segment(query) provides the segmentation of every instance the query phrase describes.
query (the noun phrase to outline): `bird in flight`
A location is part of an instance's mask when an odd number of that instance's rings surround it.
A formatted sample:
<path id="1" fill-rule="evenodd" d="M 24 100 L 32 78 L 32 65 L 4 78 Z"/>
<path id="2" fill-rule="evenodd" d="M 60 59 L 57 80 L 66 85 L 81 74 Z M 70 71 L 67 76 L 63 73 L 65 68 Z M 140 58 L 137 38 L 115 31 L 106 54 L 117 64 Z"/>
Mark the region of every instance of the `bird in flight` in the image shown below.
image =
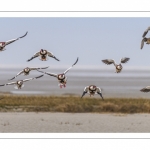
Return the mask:
<path id="1" fill-rule="evenodd" d="M 68 71 L 78 62 L 78 57 L 74 64 L 65 71 L 63 73 L 59 74 L 52 73 L 40 71 L 39 72 L 52 76 L 57 78 L 59 83 L 59 84 L 57 85 L 61 87 L 59 88 L 66 87 L 67 79 L 67 77 L 65 76 Z"/>
<path id="2" fill-rule="evenodd" d="M 102 93 L 100 88 L 94 85 L 89 85 L 91 86 L 87 86 L 85 87 L 82 95 L 81 98 L 87 93 L 91 96 L 89 97 L 96 95 L 94 94 L 99 94 L 103 100 L 103 98 Z"/>
<path id="3" fill-rule="evenodd" d="M 31 68 L 32 67 L 27 67 L 25 68 L 18 73 L 17 74 L 16 76 L 8 80 L 13 80 L 14 79 L 18 76 L 22 74 L 27 75 L 29 75 L 30 71 L 40 69 L 47 69 L 49 67 L 44 67 L 40 68 L 42 67 L 39 67 L 35 68 L 37 67 Z"/>
<path id="4" fill-rule="evenodd" d="M 28 32 L 26 32 L 25 35 L 22 36 L 15 39 L 12 39 L 5 42 L 0 42 L 0 51 L 4 51 L 5 50 L 5 46 L 7 46 L 7 45 L 12 43 L 20 39 L 21 38 L 25 37 L 26 36 Z"/>
<path id="5" fill-rule="evenodd" d="M 150 92 L 150 86 L 148 86 L 140 90 L 142 92 Z"/>
<path id="6" fill-rule="evenodd" d="M 142 36 L 143 38 L 141 42 L 141 50 L 143 48 L 144 44 L 144 43 L 149 44 L 150 44 L 150 38 L 147 38 L 145 37 L 150 29 L 150 27 L 148 27 L 144 32 Z"/>
<path id="7" fill-rule="evenodd" d="M 116 73 L 120 73 L 123 67 L 122 67 L 121 63 L 124 63 L 128 62 L 130 58 L 125 57 L 120 60 L 120 64 L 116 64 L 114 60 L 110 59 L 108 59 L 102 60 L 102 62 L 108 65 L 109 65 L 113 63 L 116 68 Z"/>
<path id="8" fill-rule="evenodd" d="M 40 78 L 44 75 L 42 75 L 32 78 L 21 80 L 17 80 L 19 81 L 12 82 L 5 84 L 0 85 L 0 86 L 13 85 L 17 85 L 13 88 L 18 89 L 20 89 L 24 87 L 24 84 L 23 83 L 31 80 Z"/>
<path id="9" fill-rule="evenodd" d="M 42 49 L 40 51 L 34 54 L 31 58 L 27 60 L 28 62 L 37 57 L 40 57 L 40 60 L 43 61 L 47 61 L 48 59 L 47 58 L 48 56 L 53 58 L 58 61 L 60 60 L 58 59 L 50 52 L 46 50 Z"/>

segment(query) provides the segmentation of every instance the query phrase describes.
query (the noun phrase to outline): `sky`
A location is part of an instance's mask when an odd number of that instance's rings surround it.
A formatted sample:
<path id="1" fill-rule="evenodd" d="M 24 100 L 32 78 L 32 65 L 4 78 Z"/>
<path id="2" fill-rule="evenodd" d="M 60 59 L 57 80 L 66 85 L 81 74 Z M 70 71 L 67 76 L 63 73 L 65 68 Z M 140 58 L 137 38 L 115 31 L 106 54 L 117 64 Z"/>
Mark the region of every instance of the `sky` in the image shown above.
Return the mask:
<path id="1" fill-rule="evenodd" d="M 127 67 L 139 68 L 150 67 L 150 45 L 145 44 L 142 50 L 140 48 L 142 37 L 143 32 L 150 26 L 150 18 L 142 18 L 138 17 L 132 18 L 126 17 L 122 18 L 110 17 L 111 18 L 103 17 L 97 17 L 73 18 L 69 17 L 65 18 L 61 17 L 37 17 L 33 18 L 17 17 L 15 18 L 11 17 L 9 18 L 0 18 L 1 22 L 1 32 L 0 41 L 6 41 L 24 35 L 28 31 L 27 36 L 7 46 L 5 51 L 0 52 L 1 67 L 36 66 L 42 66 L 61 67 L 66 66 L 70 67 L 76 60 L 79 56 L 79 60 L 76 67 L 92 68 L 93 67 L 107 67 L 112 68 L 112 66 L 107 66 L 103 64 L 101 60 L 106 59 L 114 59 L 119 64 L 121 57 L 129 57 L 130 61 L 124 65 Z M 53 53 L 60 60 L 59 62 L 52 58 L 45 62 L 39 60 L 39 58 L 36 58 L 29 62 L 26 61 L 41 49 L 45 49 Z M 150 32 L 149 32 L 146 37 L 150 37 Z"/>

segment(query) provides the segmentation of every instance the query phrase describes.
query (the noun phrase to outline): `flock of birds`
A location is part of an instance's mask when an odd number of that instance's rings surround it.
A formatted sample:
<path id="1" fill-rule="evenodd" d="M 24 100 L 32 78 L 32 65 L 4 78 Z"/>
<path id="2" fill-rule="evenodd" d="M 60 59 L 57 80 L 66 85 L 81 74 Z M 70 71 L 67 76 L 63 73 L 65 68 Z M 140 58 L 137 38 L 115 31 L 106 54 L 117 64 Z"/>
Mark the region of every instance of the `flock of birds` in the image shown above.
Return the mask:
<path id="1" fill-rule="evenodd" d="M 41 69 L 46 69 L 49 67 L 41 67 L 43 68 L 38 67 L 30 68 L 32 67 L 27 67 L 22 70 L 18 73 L 12 78 L 8 80 L 12 80 L 14 79 L 18 76 L 22 74 L 27 75 L 29 75 L 30 71 L 35 70 L 42 73 L 42 75 L 33 78 L 23 79 L 25 80 L 20 80 L 4 84 L 0 85 L 1 86 L 11 85 L 15 85 L 14 89 L 20 89 L 24 87 L 24 85 L 23 83 L 31 80 L 40 78 L 44 76 L 44 74 L 55 77 L 58 80 L 60 88 L 65 87 L 66 87 L 67 79 L 66 74 L 73 66 L 77 64 L 79 58 L 77 56 L 77 59 L 74 64 L 62 73 L 58 74 L 46 72 L 41 71 Z M 54 54 L 46 50 L 42 49 L 41 50 L 35 53 L 31 58 L 27 60 L 28 62 L 34 59 L 35 58 L 39 57 L 41 61 L 46 61 L 48 60 L 48 56 L 55 59 L 55 60 L 59 61 L 59 59 L 54 56 Z M 101 88 L 94 85 L 90 85 L 85 87 L 82 95 L 81 98 L 86 94 L 90 94 L 88 95 L 93 96 L 96 94 L 99 94 L 103 100 L 103 98 Z M 121 64 L 124 63 L 128 62 L 131 59 L 126 57 L 125 57 L 121 58 L 119 65 L 118 63 L 117 65 L 113 59 L 106 59 L 102 60 L 102 62 L 108 65 L 113 64 L 115 64 L 114 65 L 116 69 L 116 73 L 120 73 L 122 69 L 123 68 Z M 14 39 L 4 42 L 0 42 L 0 51 L 2 51 L 6 50 L 5 48 L 7 45 L 12 43 L 26 36 L 28 32 L 27 31 L 24 35 L 18 38 Z M 150 44 L 150 38 L 147 38 L 145 37 L 148 32 L 150 29 L 150 27 L 148 27 L 144 32 L 142 37 L 143 37 L 142 41 L 141 42 L 141 49 L 143 48 L 144 44 L 145 41 L 147 43 L 145 44 Z M 145 92 L 149 92 L 150 90 L 150 86 L 148 86 L 144 88 L 139 91 Z"/>

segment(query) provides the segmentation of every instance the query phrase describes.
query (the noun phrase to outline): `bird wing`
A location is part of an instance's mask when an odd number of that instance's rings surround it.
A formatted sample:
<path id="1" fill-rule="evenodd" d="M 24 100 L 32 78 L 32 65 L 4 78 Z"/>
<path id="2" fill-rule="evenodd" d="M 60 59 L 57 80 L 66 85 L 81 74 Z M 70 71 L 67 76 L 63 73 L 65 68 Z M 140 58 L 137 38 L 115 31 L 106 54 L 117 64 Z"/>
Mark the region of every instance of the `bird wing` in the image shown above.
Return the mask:
<path id="1" fill-rule="evenodd" d="M 45 72 L 37 70 L 39 72 L 52 76 L 57 77 L 57 74 Z"/>
<path id="2" fill-rule="evenodd" d="M 26 32 L 25 35 L 22 36 L 18 38 L 10 40 L 5 42 L 5 46 L 16 41 L 17 40 L 26 36 L 28 32 Z"/>
<path id="3" fill-rule="evenodd" d="M 42 67 L 32 68 L 29 69 L 31 70 L 44 69 L 46 69 L 50 66 L 46 67 Z"/>
<path id="4" fill-rule="evenodd" d="M 9 83 L 0 85 L 1 86 L 12 85 L 17 83 L 15 82 L 11 82 Z"/>
<path id="5" fill-rule="evenodd" d="M 5 46 L 14 42 L 19 39 L 12 39 L 10 40 L 9 40 L 5 42 Z"/>
<path id="6" fill-rule="evenodd" d="M 150 92 L 150 86 L 148 86 L 140 90 L 142 92 Z"/>
<path id="7" fill-rule="evenodd" d="M 27 32 L 22 36 L 17 39 L 22 38 L 26 36 L 28 32 Z"/>
<path id="8" fill-rule="evenodd" d="M 24 72 L 23 70 L 21 71 L 14 77 L 10 79 L 7 80 L 12 80 L 16 78 L 18 76 Z"/>
<path id="9" fill-rule="evenodd" d="M 131 59 L 129 58 L 125 57 L 120 60 L 121 63 L 125 63 Z"/>
<path id="10" fill-rule="evenodd" d="M 77 59 L 75 63 L 69 68 L 63 73 L 65 74 L 75 65 L 78 61 L 78 56 Z"/>
<path id="11" fill-rule="evenodd" d="M 40 52 L 38 52 L 33 55 L 35 56 L 33 56 L 29 59 L 26 61 L 30 61 L 35 58 L 39 56 L 40 56 Z"/>
<path id="12" fill-rule="evenodd" d="M 106 60 L 102 60 L 102 62 L 108 65 L 112 64 L 112 62 L 115 66 L 116 65 L 114 60 L 110 59 L 104 59 Z"/>
<path id="13" fill-rule="evenodd" d="M 60 60 L 56 58 L 52 53 L 47 51 L 48 56 L 53 58 L 57 60 L 58 61 Z"/>
<path id="14" fill-rule="evenodd" d="M 25 79 L 24 78 L 23 82 L 29 81 L 35 79 L 42 78 L 40 77 L 44 76 L 44 74 L 33 78 Z"/>
<path id="15" fill-rule="evenodd" d="M 145 41 L 144 37 L 141 42 L 141 49 L 142 49 L 144 45 L 144 39 Z"/>
<path id="16" fill-rule="evenodd" d="M 148 27 L 144 32 L 142 36 L 144 38 L 150 29 L 150 27 Z"/>
<path id="17" fill-rule="evenodd" d="M 5 84 L 7 85 L 12 85 L 17 83 L 15 82 L 11 82 L 9 83 Z"/>
<path id="18" fill-rule="evenodd" d="M 84 89 L 83 93 L 81 97 L 82 98 L 88 91 L 89 86 L 86 86 Z"/>
<path id="19" fill-rule="evenodd" d="M 0 85 L 1 86 L 6 86 L 6 84 L 1 84 L 3 85 Z"/>
<path id="20" fill-rule="evenodd" d="M 98 86 L 96 89 L 97 89 L 97 93 L 102 97 L 103 100 L 102 92 L 101 94 L 101 90 Z"/>

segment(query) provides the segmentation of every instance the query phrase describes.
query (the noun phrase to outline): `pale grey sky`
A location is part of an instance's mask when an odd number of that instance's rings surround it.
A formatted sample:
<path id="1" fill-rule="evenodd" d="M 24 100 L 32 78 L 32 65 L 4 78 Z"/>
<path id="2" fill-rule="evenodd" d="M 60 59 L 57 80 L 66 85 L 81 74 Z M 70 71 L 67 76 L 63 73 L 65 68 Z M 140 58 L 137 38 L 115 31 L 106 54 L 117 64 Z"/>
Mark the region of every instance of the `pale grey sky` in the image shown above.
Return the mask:
<path id="1" fill-rule="evenodd" d="M 79 58 L 78 66 L 88 66 L 105 67 L 107 66 L 100 61 L 103 59 L 110 58 L 114 59 L 117 63 L 119 62 L 121 57 L 129 57 L 132 59 L 125 65 L 128 67 L 132 66 L 135 67 L 150 67 L 150 45 L 145 44 L 143 49 L 141 51 L 140 46 L 141 42 L 143 33 L 148 26 L 150 26 L 150 18 L 96 18 L 40 18 L 1 18 L 1 32 L 0 41 L 6 41 L 24 35 L 27 30 L 29 34 L 25 37 L 7 46 L 5 51 L 1 52 L 0 53 L 1 66 L 38 66 L 36 65 L 45 66 L 68 66 L 72 65 L 75 61 L 78 56 Z M 33 54 L 40 50 L 41 48 L 45 49 L 53 53 L 60 60 L 59 62 L 51 58 L 47 61 L 43 62 L 36 58 L 29 62 L 25 61 L 34 55 Z M 147 35 L 148 38 L 150 36 L 150 32 Z"/>

